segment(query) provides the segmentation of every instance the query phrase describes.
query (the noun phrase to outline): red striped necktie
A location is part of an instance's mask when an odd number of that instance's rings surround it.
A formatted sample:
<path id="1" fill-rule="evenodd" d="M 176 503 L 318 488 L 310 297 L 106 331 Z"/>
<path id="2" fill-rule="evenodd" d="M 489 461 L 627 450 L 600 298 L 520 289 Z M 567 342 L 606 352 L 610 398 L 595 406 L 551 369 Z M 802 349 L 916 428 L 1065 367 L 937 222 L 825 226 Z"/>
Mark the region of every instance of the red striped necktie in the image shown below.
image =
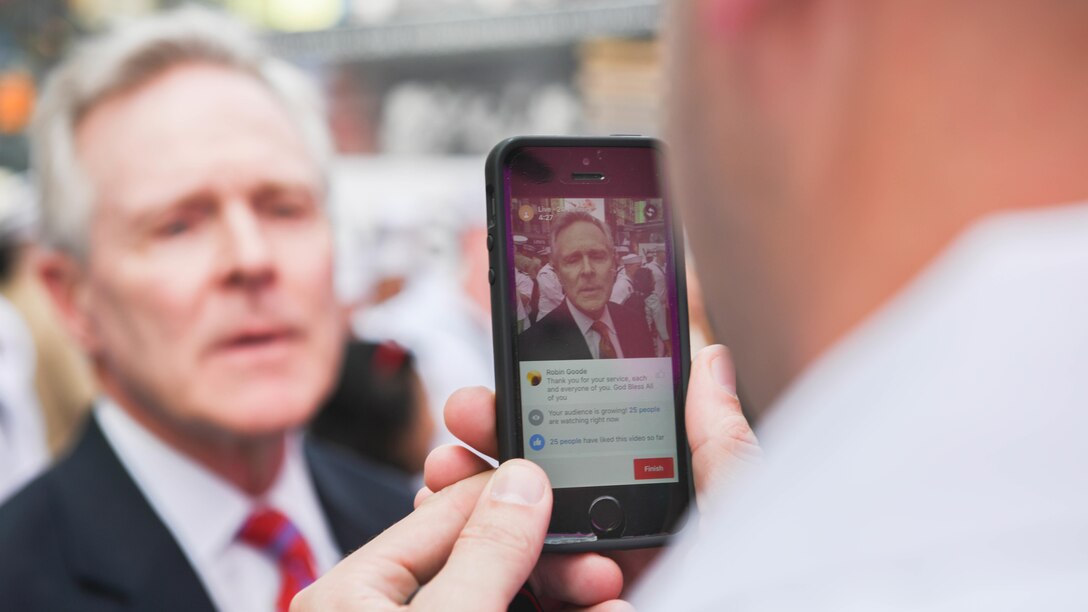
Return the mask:
<path id="1" fill-rule="evenodd" d="M 608 327 L 602 320 L 594 320 L 590 329 L 598 333 L 599 337 L 598 349 L 598 359 L 613 359 L 617 358 L 616 350 L 611 340 Z"/>
<path id="2" fill-rule="evenodd" d="M 259 549 L 275 561 L 279 569 L 281 577 L 281 586 L 276 608 L 278 612 L 287 612 L 291 601 L 295 594 L 316 580 L 315 563 L 310 549 L 302 535 L 286 516 L 273 509 L 266 508 L 255 510 L 239 530 L 238 539 Z"/>

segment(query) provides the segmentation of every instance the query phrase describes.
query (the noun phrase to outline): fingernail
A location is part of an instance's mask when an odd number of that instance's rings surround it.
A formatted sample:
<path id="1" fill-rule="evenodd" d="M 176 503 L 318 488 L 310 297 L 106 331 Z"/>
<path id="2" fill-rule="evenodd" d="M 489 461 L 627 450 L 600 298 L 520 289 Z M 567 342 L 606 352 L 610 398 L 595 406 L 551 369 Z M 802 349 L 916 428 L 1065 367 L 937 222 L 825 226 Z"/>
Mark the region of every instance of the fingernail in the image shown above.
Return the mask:
<path id="1" fill-rule="evenodd" d="M 722 349 L 719 354 L 713 357 L 709 365 L 712 377 L 716 383 L 731 395 L 736 396 L 736 385 L 734 368 L 730 357 L 728 351 Z"/>
<path id="2" fill-rule="evenodd" d="M 491 483 L 491 496 L 493 500 L 509 503 L 530 506 L 537 504 L 543 497 L 546 484 L 539 471 L 513 460 L 500 466 L 493 477 Z"/>

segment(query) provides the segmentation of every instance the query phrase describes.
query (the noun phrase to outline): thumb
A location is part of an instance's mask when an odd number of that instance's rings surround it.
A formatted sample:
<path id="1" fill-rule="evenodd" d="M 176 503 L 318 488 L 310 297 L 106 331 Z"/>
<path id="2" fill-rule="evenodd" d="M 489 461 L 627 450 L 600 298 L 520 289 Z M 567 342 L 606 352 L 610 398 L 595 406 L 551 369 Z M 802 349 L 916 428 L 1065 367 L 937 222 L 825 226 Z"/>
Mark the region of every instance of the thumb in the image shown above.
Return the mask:
<path id="1" fill-rule="evenodd" d="M 727 348 L 721 345 L 713 345 L 700 350 L 692 363 L 691 372 L 685 407 L 686 428 L 691 449 L 693 473 L 698 496 L 702 501 L 718 483 L 737 473 L 743 465 L 757 460 L 762 456 L 758 441 L 742 412 L 736 392 L 735 376 L 732 358 Z"/>
<path id="2" fill-rule="evenodd" d="M 527 580 L 539 557 L 550 518 L 552 494 L 547 477 L 539 467 L 525 460 L 515 459 L 506 462 L 498 468 L 487 485 L 453 547 L 452 552 L 443 570 L 419 592 L 411 603 L 421 609 L 464 610 L 506 610 L 509 603 Z"/>
<path id="3" fill-rule="evenodd" d="M 325 575 L 298 594 L 291 603 L 292 612 L 358 609 L 371 610 L 398 610 L 421 585 L 432 579 L 441 569 L 489 481 L 490 473 L 481 473 L 449 486 L 425 499 L 416 510 L 339 563 Z"/>

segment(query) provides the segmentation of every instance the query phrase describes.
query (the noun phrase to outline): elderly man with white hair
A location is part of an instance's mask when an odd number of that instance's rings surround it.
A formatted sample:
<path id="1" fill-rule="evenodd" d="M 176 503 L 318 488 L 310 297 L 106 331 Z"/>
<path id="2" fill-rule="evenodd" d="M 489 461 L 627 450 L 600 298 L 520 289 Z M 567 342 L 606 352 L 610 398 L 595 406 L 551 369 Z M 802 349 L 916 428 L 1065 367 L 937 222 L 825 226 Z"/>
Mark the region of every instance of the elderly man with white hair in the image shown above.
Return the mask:
<path id="1" fill-rule="evenodd" d="M 34 164 L 42 197 L 45 238 L 55 250 L 40 265 L 41 274 L 67 326 L 91 358 L 103 393 L 74 451 L 0 509 L 0 590 L 5 608 L 23 610 L 255 610 L 286 609 L 294 593 L 411 509 L 410 497 L 395 478 L 305 440 L 296 433 L 329 393 L 340 364 L 345 330 L 333 288 L 333 246 L 326 209 L 324 167 L 331 151 L 316 95 L 292 68 L 265 55 L 245 29 L 207 10 L 187 9 L 130 24 L 76 50 L 49 78 L 33 128 Z"/>

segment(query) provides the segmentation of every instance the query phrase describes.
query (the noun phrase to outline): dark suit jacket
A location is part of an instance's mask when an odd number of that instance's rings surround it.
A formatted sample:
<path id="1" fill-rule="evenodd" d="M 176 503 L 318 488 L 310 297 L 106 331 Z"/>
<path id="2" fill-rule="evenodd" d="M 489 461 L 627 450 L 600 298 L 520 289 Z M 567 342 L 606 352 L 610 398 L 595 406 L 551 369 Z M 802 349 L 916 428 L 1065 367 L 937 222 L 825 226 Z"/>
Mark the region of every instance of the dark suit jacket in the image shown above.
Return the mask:
<path id="1" fill-rule="evenodd" d="M 518 342 L 518 356 L 521 361 L 592 359 L 592 354 L 570 311 L 569 302 L 565 301 L 520 335 Z M 618 337 L 624 358 L 656 357 L 645 314 L 610 301 L 607 305 Z"/>
<path id="2" fill-rule="evenodd" d="M 94 419 L 90 421 L 73 452 L 0 508 L 0 609 L 24 611 L 51 610 L 119 611 L 123 610 L 194 611 L 215 609 L 200 581 L 166 526 L 162 523 L 117 458 Z M 407 486 L 390 473 L 308 440 L 304 450 L 316 489 L 336 541 L 345 553 L 357 548 L 408 513 L 413 506 Z"/>

